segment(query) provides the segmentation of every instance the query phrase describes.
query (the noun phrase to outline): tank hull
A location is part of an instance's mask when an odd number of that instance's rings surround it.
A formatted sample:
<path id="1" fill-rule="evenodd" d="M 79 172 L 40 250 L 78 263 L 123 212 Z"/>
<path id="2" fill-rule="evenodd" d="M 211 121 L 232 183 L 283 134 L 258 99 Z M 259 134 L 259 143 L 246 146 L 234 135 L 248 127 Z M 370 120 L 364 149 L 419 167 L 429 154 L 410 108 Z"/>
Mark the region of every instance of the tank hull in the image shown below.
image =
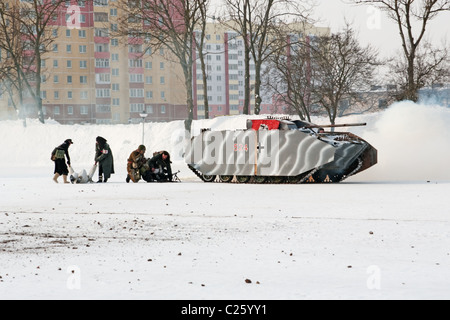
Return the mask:
<path id="1" fill-rule="evenodd" d="M 259 183 L 267 182 L 278 183 L 329 182 L 340 182 L 349 176 L 362 171 L 377 163 L 377 151 L 372 146 L 362 139 L 350 133 L 344 133 L 329 135 L 316 135 L 298 130 L 252 130 L 220 131 L 202 131 L 200 135 L 193 137 L 186 151 L 185 160 L 191 170 L 206 183 L 215 181 L 228 182 L 236 181 L 242 183 L 254 182 Z"/>

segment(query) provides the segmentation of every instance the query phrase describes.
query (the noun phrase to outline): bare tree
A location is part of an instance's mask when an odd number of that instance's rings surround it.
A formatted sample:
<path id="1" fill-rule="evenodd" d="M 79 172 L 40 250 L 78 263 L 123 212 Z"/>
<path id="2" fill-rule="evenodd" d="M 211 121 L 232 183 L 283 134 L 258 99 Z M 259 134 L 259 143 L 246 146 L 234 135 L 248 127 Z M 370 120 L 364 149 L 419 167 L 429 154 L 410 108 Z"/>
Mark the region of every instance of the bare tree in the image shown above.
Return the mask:
<path id="1" fill-rule="evenodd" d="M 18 7 L 10 7 L 4 3 L 0 3 L 0 49 L 3 53 L 0 59 L 0 81 L 2 85 L 2 91 L 7 92 L 10 101 L 17 114 L 24 119 L 24 126 L 26 126 L 25 114 L 20 112 L 23 104 L 24 82 L 21 78 L 20 70 L 23 69 L 24 51 L 24 43 L 21 38 L 20 24 L 18 19 L 10 19 L 10 16 L 16 16 L 20 14 Z"/>
<path id="2" fill-rule="evenodd" d="M 307 16 L 311 9 L 311 5 L 309 1 L 279 0 L 224 0 L 225 6 L 227 10 L 228 25 L 242 38 L 244 46 L 244 63 L 245 69 L 244 92 L 244 114 L 249 114 L 250 110 L 250 96 L 251 92 L 250 79 L 250 61 L 252 57 L 255 67 L 255 81 L 254 85 L 255 101 L 255 106 L 254 113 L 259 114 L 262 100 L 261 95 L 261 78 L 263 65 L 274 52 L 279 49 L 277 45 L 280 45 L 279 36 L 280 28 L 289 24 L 293 24 L 298 21 L 307 21 Z"/>
<path id="3" fill-rule="evenodd" d="M 310 43 L 311 55 L 312 82 L 311 86 L 314 99 L 321 105 L 328 115 L 331 124 L 335 124 L 335 120 L 338 113 L 339 105 L 342 100 L 351 98 L 356 100 L 360 97 L 359 93 L 367 89 L 373 81 L 375 68 L 381 64 L 377 59 L 378 54 L 376 50 L 370 46 L 361 47 L 351 27 L 348 24 L 343 31 L 332 35 L 328 37 L 318 37 Z"/>
<path id="4" fill-rule="evenodd" d="M 414 73 L 414 83 L 415 97 L 418 98 L 418 91 L 422 88 L 426 86 L 432 87 L 434 84 L 448 82 L 450 79 L 450 64 L 448 50 L 444 44 L 441 48 L 434 48 L 427 40 L 422 47 L 415 52 Z M 388 81 L 397 84 L 397 90 L 393 91 L 392 95 L 396 100 L 413 99 L 406 94 L 410 91 L 410 87 L 408 62 L 404 55 L 401 55 L 390 60 L 389 64 L 390 72 L 387 76 Z"/>
<path id="5" fill-rule="evenodd" d="M 406 99 L 414 101 L 418 101 L 418 90 L 426 83 L 428 78 L 433 76 L 439 69 L 442 63 L 447 59 L 445 55 L 447 50 L 432 49 L 433 54 L 437 56 L 430 60 L 424 59 L 426 55 L 420 54 L 420 51 L 425 52 L 427 51 L 424 39 L 429 23 L 441 13 L 445 11 L 450 11 L 450 0 L 425 0 L 421 1 L 409 0 L 352 0 L 356 3 L 361 4 L 371 4 L 377 6 L 387 12 L 388 16 L 396 23 L 400 35 L 403 55 L 403 59 L 396 61 L 397 73 L 402 69 L 401 73 L 403 77 L 401 82 L 402 86 L 402 91 L 397 98 L 400 100 Z"/>
<path id="6" fill-rule="evenodd" d="M 301 41 L 293 40 L 291 34 L 282 36 L 289 45 L 280 44 L 279 50 L 273 52 L 268 61 L 263 78 L 266 90 L 274 96 L 275 101 L 275 105 L 283 105 L 288 113 L 297 115 L 303 120 L 311 121 L 310 107 L 311 89 L 311 58 L 309 44 L 305 41 Z"/>
<path id="7" fill-rule="evenodd" d="M 2 38 L 2 47 L 7 49 L 7 51 L 17 74 L 17 81 L 23 82 L 23 86 L 29 93 L 36 104 L 39 120 L 44 124 L 44 116 L 42 108 L 41 89 L 41 75 L 42 67 L 41 62 L 45 54 L 50 51 L 51 46 L 58 34 L 52 31 L 57 30 L 58 26 L 55 22 L 55 17 L 61 12 L 65 14 L 64 10 L 60 11 L 64 6 L 65 0 L 44 1 L 38 0 L 30 0 L 12 5 L 7 3 L 2 3 L 2 9 L 0 13 L 2 15 L 6 25 L 11 24 L 20 29 L 20 36 L 16 39 L 17 33 L 14 37 L 5 35 Z M 22 49 L 13 42 L 19 40 L 24 42 Z"/>
<path id="8" fill-rule="evenodd" d="M 238 37 L 242 38 L 244 49 L 243 53 L 244 57 L 244 66 L 245 70 L 244 73 L 244 99 L 243 114 L 249 114 L 250 110 L 250 46 L 248 36 L 250 20 L 249 22 L 250 0 L 224 0 L 224 6 L 226 11 L 221 15 L 226 17 L 222 21 L 223 24 L 235 31 Z M 235 40 L 234 38 L 229 40 Z"/>
<path id="9" fill-rule="evenodd" d="M 141 39 L 145 39 L 145 45 L 154 49 L 162 48 L 166 49 L 170 52 L 171 56 L 166 56 L 166 59 L 172 59 L 180 64 L 183 72 L 184 82 L 186 88 L 188 116 L 185 122 L 185 129 L 190 132 L 194 113 L 193 90 L 193 60 L 195 41 L 195 29 L 202 17 L 200 10 L 202 6 L 203 1 L 199 0 L 160 0 L 156 1 L 152 0 L 119 0 L 117 6 L 121 12 L 121 17 L 118 22 L 119 27 L 118 34 L 127 38 Z"/>
<path id="10" fill-rule="evenodd" d="M 203 97 L 204 105 L 205 119 L 209 119 L 209 113 L 208 90 L 208 80 L 207 69 L 205 61 L 205 56 L 208 52 L 205 52 L 205 43 L 207 20 L 207 14 L 210 3 L 210 0 L 198 0 L 199 12 L 201 17 L 198 21 L 198 26 L 197 26 L 200 30 L 194 38 L 195 44 L 198 54 L 198 58 L 200 61 L 202 74 L 203 86 Z M 196 77 L 196 75 L 193 76 Z"/>

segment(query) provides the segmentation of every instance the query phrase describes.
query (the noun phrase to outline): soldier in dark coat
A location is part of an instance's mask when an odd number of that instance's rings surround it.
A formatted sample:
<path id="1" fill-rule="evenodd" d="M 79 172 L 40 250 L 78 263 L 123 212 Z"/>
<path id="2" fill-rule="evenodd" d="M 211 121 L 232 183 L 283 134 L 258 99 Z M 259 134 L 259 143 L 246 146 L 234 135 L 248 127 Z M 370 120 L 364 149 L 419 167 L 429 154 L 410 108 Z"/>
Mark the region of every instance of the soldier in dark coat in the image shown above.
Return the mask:
<path id="1" fill-rule="evenodd" d="M 161 182 L 172 181 L 172 171 L 171 167 L 170 154 L 166 151 L 162 151 L 155 154 L 148 162 L 149 169 L 149 173 L 151 173 L 151 179 Z M 149 178 L 145 177 L 148 183 Z"/>
<path id="2" fill-rule="evenodd" d="M 98 183 L 107 182 L 111 175 L 115 173 L 114 170 L 114 164 L 113 155 L 110 147 L 105 138 L 98 136 L 96 139 L 95 163 L 98 163 L 99 173 L 99 178 Z"/>
<path id="3" fill-rule="evenodd" d="M 51 160 L 53 160 L 55 164 L 54 175 L 53 179 L 57 184 L 59 176 L 63 176 L 64 183 L 68 183 L 67 178 L 69 172 L 67 166 L 71 165 L 70 155 L 68 150 L 71 144 L 73 144 L 72 139 L 65 139 L 64 143 L 54 149 L 51 156 Z M 65 160 L 67 157 L 67 165 Z"/>

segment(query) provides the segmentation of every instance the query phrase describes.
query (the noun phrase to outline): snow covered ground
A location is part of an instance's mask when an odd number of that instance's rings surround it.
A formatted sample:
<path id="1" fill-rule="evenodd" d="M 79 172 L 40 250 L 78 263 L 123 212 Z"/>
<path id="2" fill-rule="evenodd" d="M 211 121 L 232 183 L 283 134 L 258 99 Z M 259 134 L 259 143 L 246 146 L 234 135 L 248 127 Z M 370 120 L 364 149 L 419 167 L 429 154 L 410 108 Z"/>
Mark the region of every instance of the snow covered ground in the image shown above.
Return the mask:
<path id="1" fill-rule="evenodd" d="M 379 163 L 374 167 L 339 184 L 265 185 L 208 184 L 199 181 L 183 164 L 176 132 L 182 132 L 182 122 L 163 124 L 146 124 L 145 135 L 148 150 L 168 149 L 173 155 L 175 170 L 181 170 L 182 184 L 125 184 L 126 157 L 141 143 L 142 126 L 63 126 L 53 123 L 42 125 L 30 120 L 25 129 L 20 122 L 0 122 L 0 299 L 313 299 L 450 299 L 450 213 L 448 197 L 450 193 L 450 148 L 449 109 L 403 102 L 382 113 L 339 119 L 340 123 L 368 121 L 368 127 L 350 128 L 378 149 Z M 74 170 L 88 169 L 92 165 L 96 135 L 102 135 L 110 142 L 115 158 L 116 173 L 107 184 L 66 185 L 52 183 L 53 168 L 49 157 L 53 147 L 70 137 L 75 143 L 70 149 Z M 216 129 L 245 127 L 245 117 L 228 117 L 214 120 L 196 122 L 194 131 L 207 126 Z M 325 119 L 314 119 L 323 124 Z"/>

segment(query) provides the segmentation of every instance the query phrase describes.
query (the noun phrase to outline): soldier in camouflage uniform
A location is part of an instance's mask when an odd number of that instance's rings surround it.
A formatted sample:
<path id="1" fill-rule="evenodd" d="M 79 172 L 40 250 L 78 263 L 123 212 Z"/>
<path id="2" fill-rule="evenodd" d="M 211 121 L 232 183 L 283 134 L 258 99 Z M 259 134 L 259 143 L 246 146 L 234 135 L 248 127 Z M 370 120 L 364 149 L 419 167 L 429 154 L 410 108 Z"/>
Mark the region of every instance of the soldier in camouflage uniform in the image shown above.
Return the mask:
<path id="1" fill-rule="evenodd" d="M 127 175 L 126 182 L 129 184 L 130 180 L 136 183 L 140 180 L 143 173 L 148 170 L 147 160 L 144 156 L 146 151 L 146 147 L 144 145 L 140 145 L 138 148 L 131 153 L 128 159 L 127 166 L 127 170 L 128 174 Z"/>

